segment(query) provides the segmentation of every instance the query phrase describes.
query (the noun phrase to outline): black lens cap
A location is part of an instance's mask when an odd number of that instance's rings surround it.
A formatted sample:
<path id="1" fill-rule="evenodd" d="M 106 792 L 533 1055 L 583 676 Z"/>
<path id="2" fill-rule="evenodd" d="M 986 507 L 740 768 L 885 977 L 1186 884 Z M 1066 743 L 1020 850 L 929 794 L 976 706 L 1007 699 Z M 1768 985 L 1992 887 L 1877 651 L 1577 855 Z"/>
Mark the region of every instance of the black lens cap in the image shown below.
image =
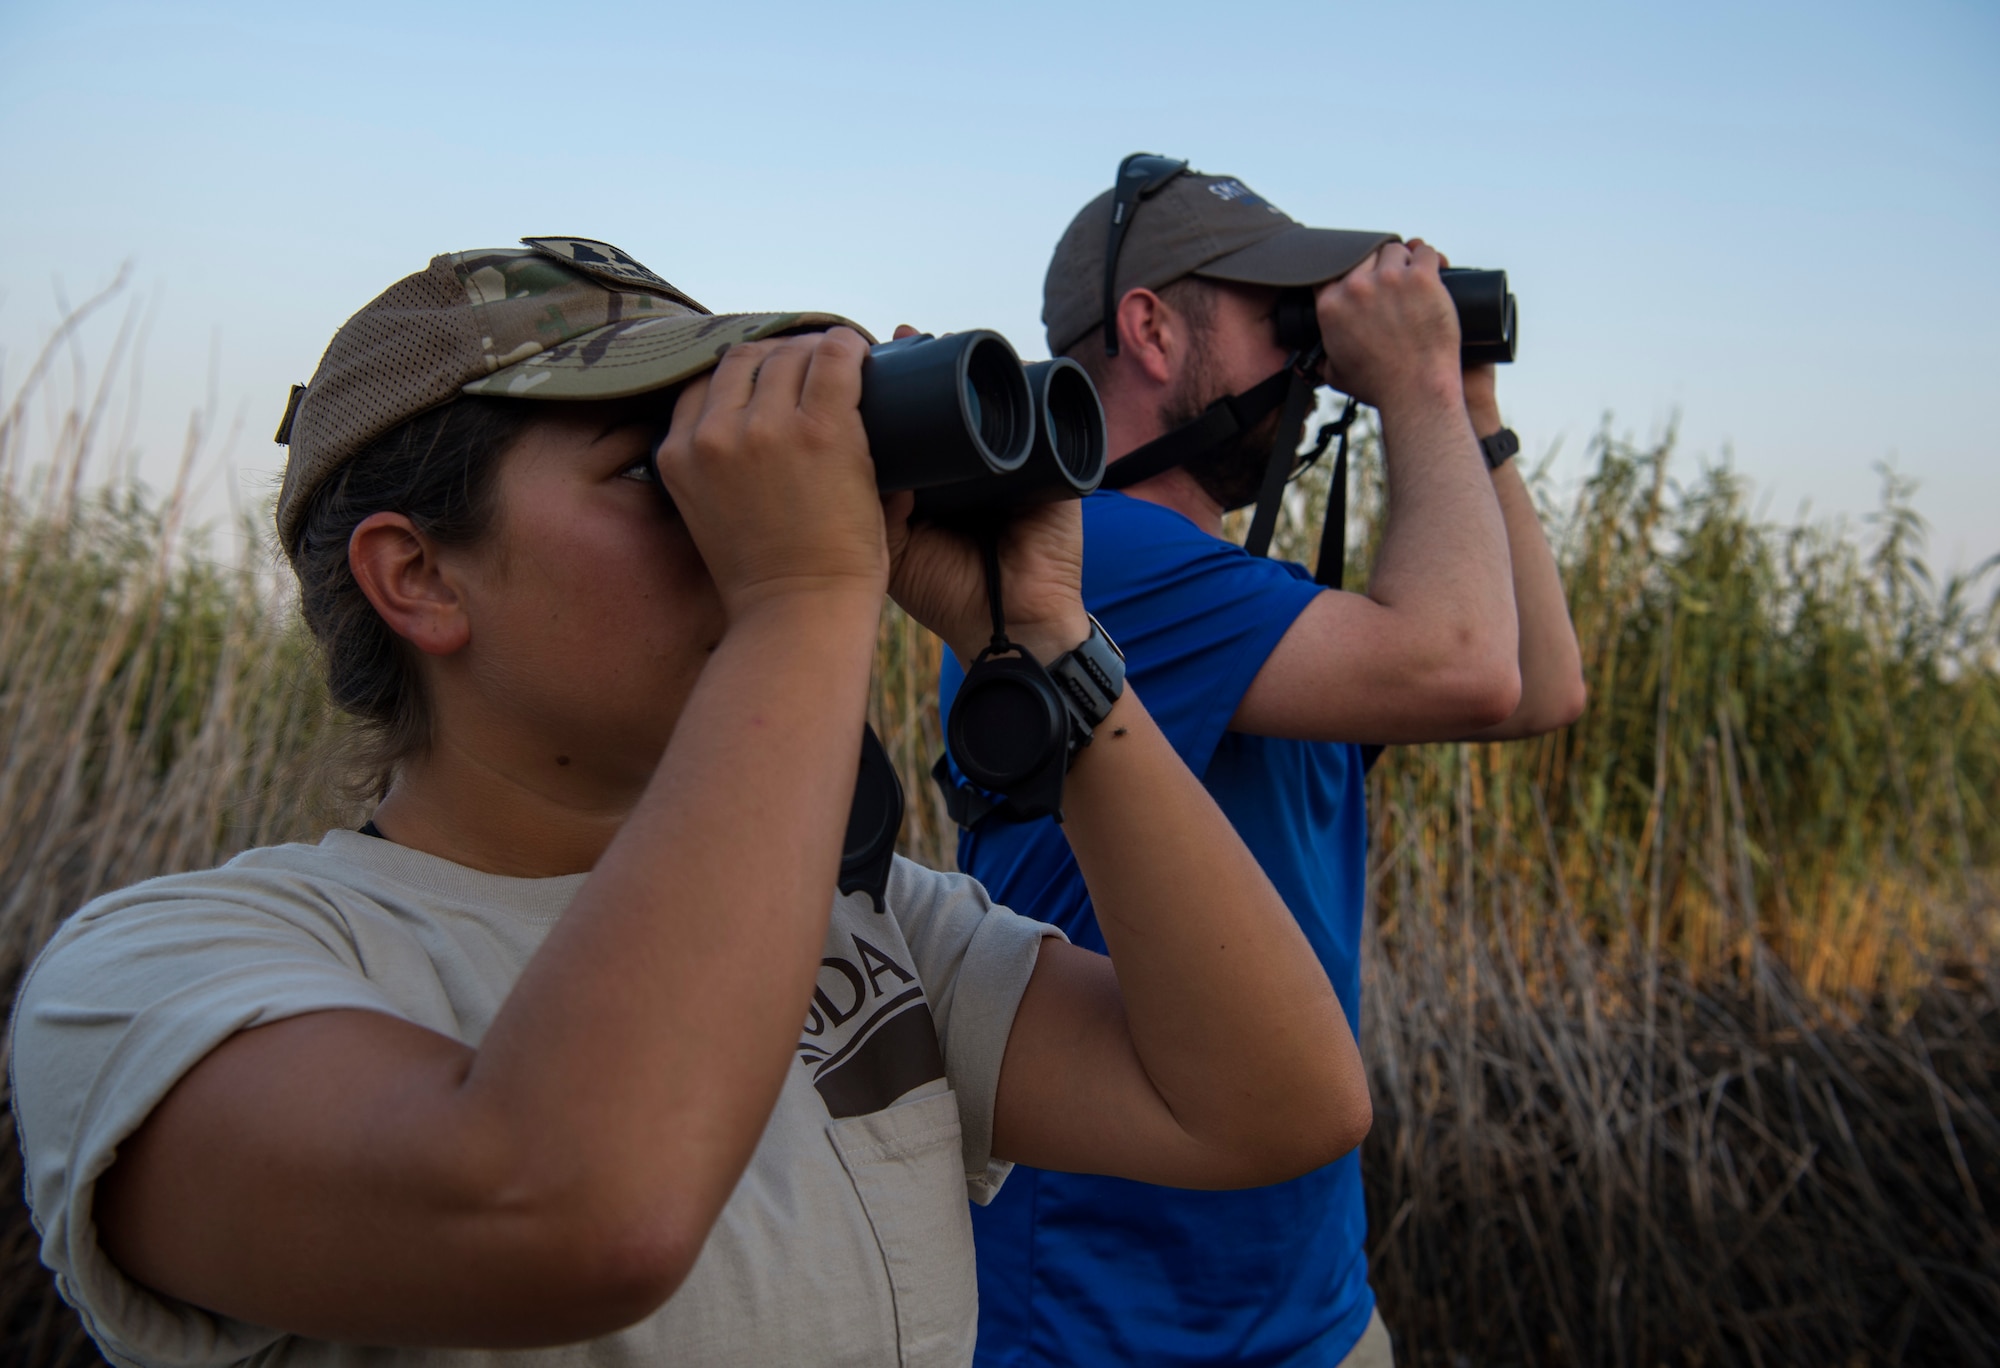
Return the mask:
<path id="1" fill-rule="evenodd" d="M 885 912 L 885 894 L 904 808 L 904 798 L 901 783 L 873 728 L 865 724 L 856 785 L 847 824 L 838 883 L 840 893 L 867 892 L 877 913 Z"/>
<path id="2" fill-rule="evenodd" d="M 1005 793 L 1064 757 L 1068 740 L 1068 716 L 1052 680 L 1037 662 L 1018 656 L 988 658 L 975 665 L 961 685 L 948 724 L 949 747 L 961 770 L 978 786 Z"/>

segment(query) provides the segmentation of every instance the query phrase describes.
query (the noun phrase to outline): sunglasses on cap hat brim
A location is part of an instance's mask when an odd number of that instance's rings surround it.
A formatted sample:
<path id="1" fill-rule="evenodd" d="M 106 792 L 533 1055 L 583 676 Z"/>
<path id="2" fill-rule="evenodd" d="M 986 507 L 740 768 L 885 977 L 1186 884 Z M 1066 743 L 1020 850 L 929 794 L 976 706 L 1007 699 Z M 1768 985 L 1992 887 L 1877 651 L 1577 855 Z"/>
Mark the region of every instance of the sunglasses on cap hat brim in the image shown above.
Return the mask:
<path id="1" fill-rule="evenodd" d="M 1137 206 L 1190 168 L 1187 159 L 1173 159 L 1149 153 L 1133 153 L 1121 161 L 1114 184 L 1112 207 L 1104 267 L 1102 311 L 1107 356 L 1119 355 L 1115 320 L 1115 281 L 1117 262 Z"/>

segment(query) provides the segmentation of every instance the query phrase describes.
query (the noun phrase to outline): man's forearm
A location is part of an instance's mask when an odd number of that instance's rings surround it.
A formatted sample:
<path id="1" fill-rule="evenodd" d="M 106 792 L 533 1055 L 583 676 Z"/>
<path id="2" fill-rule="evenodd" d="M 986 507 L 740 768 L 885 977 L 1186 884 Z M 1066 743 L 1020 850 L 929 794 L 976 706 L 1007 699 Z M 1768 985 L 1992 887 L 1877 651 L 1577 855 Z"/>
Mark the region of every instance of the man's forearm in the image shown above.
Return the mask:
<path id="1" fill-rule="evenodd" d="M 1230 725 L 1237 731 L 1305 739 L 1403 744 L 1453 740 L 1510 718 L 1520 708 L 1519 633 L 1505 526 L 1453 372 L 1446 380 L 1381 399 L 1388 486 L 1388 521 L 1366 593 L 1321 593 L 1299 614 L 1246 691 Z"/>
<path id="2" fill-rule="evenodd" d="M 1478 740 L 1504 740 L 1536 735 L 1570 724 L 1581 712 L 1586 698 L 1578 647 L 1562 583 L 1532 498 L 1515 461 L 1508 461 L 1492 473 L 1492 482 L 1506 530 L 1519 632 L 1518 654 L 1522 696 L 1517 710 L 1501 724 L 1475 734 Z M 1502 425 L 1496 409 L 1485 415 L 1475 409 L 1473 421 L 1482 438 L 1500 430 Z"/>
<path id="3" fill-rule="evenodd" d="M 1421 613 L 1435 622 L 1437 647 L 1447 655 L 1466 653 L 1512 663 L 1518 649 L 1507 531 L 1457 387 L 1437 384 L 1385 403 L 1381 410 L 1389 516 L 1368 588 L 1368 596 L 1384 606 Z"/>

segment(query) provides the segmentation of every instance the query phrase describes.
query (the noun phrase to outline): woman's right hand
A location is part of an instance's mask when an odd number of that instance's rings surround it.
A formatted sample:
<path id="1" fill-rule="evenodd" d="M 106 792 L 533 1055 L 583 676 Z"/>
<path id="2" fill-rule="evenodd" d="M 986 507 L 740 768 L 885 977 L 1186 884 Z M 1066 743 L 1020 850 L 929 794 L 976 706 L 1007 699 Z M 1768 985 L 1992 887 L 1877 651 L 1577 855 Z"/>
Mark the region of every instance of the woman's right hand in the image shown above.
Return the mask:
<path id="1" fill-rule="evenodd" d="M 675 404 L 671 426 L 657 453 L 658 473 L 700 551 L 732 623 L 768 602 L 830 592 L 881 596 L 887 584 L 889 558 L 873 465 L 858 408 L 866 342 L 851 328 L 732 346 L 712 372 L 686 385 Z"/>

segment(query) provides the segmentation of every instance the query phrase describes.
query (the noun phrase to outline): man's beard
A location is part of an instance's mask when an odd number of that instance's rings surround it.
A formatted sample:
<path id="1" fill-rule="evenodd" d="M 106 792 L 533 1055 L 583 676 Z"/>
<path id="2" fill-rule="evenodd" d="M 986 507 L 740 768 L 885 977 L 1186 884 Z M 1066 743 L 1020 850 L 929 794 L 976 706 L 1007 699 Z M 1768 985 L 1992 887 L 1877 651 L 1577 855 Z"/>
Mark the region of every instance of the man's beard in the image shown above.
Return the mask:
<path id="1" fill-rule="evenodd" d="M 1225 512 L 1248 506 L 1259 498 L 1283 409 L 1270 412 L 1244 432 L 1186 461 L 1182 467 Z M 1198 334 L 1180 383 L 1162 405 L 1161 423 L 1170 432 L 1198 419 L 1210 404 L 1228 394 L 1207 344 L 1207 338 Z"/>

